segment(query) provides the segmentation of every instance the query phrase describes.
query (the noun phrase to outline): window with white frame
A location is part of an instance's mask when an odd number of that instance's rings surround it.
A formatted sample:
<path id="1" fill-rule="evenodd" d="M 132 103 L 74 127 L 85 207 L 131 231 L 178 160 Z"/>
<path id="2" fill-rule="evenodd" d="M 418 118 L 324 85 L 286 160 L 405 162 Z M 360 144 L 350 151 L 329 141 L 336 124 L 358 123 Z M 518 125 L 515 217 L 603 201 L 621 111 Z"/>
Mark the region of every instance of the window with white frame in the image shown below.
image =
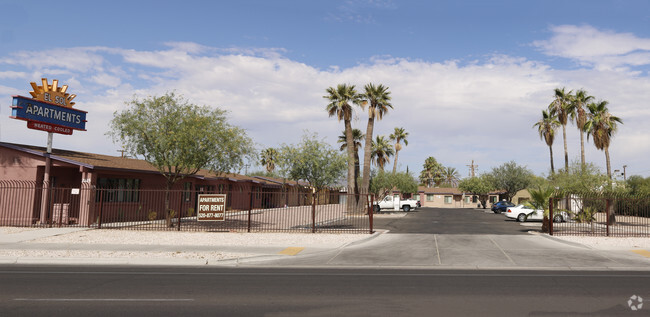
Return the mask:
<path id="1" fill-rule="evenodd" d="M 447 204 L 451 204 L 452 202 L 453 197 L 451 196 L 444 196 L 444 203 Z"/>

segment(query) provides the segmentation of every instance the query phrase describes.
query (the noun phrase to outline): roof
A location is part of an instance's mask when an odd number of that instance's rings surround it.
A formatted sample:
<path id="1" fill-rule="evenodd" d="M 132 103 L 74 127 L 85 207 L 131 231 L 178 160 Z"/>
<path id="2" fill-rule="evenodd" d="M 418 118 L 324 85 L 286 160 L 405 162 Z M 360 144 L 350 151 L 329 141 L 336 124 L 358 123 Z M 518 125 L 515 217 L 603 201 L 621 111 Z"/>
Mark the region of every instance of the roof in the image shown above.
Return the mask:
<path id="1" fill-rule="evenodd" d="M 54 160 L 80 166 L 83 166 L 91 169 L 106 170 L 124 170 L 151 173 L 160 173 L 153 165 L 146 161 L 132 158 L 91 153 L 58 149 L 53 148 L 50 158 Z M 193 176 L 201 178 L 226 179 L 235 182 L 251 182 L 255 183 L 266 184 L 267 182 L 256 178 L 233 173 L 217 174 L 208 170 L 202 169 Z M 0 146 L 34 155 L 45 157 L 47 149 L 43 147 L 28 145 L 0 142 Z"/>
<path id="2" fill-rule="evenodd" d="M 420 193 L 431 194 L 439 194 L 456 195 L 471 194 L 462 192 L 459 188 L 449 188 L 431 187 L 431 188 L 424 186 L 419 186 L 418 188 L 418 192 Z M 502 194 L 505 192 L 501 191 L 493 191 L 489 193 L 491 195 Z"/>

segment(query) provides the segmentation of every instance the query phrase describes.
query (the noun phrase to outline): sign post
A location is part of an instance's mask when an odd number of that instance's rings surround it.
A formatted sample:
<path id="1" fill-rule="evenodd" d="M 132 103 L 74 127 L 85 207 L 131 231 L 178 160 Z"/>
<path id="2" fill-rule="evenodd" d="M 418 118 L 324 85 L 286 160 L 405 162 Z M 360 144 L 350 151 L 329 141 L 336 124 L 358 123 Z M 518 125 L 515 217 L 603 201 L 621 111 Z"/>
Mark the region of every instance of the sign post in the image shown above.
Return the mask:
<path id="1" fill-rule="evenodd" d="M 86 119 L 86 112 L 71 108 L 75 103 L 71 101 L 77 96 L 66 93 L 68 85 L 58 86 L 58 80 L 54 79 L 51 85 L 48 82 L 47 78 L 42 78 L 42 85 L 38 86 L 34 81 L 30 83 L 33 89 L 30 93 L 32 98 L 17 96 L 13 97 L 11 118 L 27 121 L 27 127 L 30 129 L 42 130 L 48 132 L 47 149 L 45 156 L 45 165 L 43 181 L 43 187 L 44 195 L 42 198 L 41 205 L 40 224 L 47 222 L 47 216 L 50 201 L 49 197 L 51 184 L 50 185 L 51 160 L 53 133 L 57 133 L 67 135 L 71 135 L 73 130 L 77 130 L 86 131 L 85 127 Z"/>

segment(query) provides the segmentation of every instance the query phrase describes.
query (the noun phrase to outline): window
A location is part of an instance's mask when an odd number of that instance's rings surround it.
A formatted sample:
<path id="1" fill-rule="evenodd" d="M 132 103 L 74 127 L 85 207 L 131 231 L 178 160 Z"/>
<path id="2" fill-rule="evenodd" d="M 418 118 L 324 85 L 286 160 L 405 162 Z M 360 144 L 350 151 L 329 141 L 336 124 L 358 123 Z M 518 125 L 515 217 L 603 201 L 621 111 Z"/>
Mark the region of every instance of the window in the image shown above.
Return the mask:
<path id="1" fill-rule="evenodd" d="M 98 178 L 97 187 L 99 190 L 96 196 L 96 201 L 99 203 L 100 199 L 104 202 L 135 202 L 139 201 L 139 191 L 140 179 L 112 178 Z"/>
<path id="2" fill-rule="evenodd" d="M 434 194 L 426 194 L 426 201 L 430 202 L 434 201 Z"/>
<path id="3" fill-rule="evenodd" d="M 464 199 L 465 204 L 469 204 L 471 201 L 471 197 L 469 196 L 465 196 Z"/>
<path id="4" fill-rule="evenodd" d="M 474 195 L 473 197 L 472 195 L 472 203 L 477 203 L 478 201 L 478 197 Z"/>
<path id="5" fill-rule="evenodd" d="M 186 202 L 190 202 L 191 200 L 191 195 L 192 183 L 190 182 L 186 182 L 184 183 L 183 200 Z"/>
<path id="6" fill-rule="evenodd" d="M 454 197 L 450 196 L 444 196 L 444 203 L 447 204 L 451 204 L 452 202 L 452 198 Z"/>

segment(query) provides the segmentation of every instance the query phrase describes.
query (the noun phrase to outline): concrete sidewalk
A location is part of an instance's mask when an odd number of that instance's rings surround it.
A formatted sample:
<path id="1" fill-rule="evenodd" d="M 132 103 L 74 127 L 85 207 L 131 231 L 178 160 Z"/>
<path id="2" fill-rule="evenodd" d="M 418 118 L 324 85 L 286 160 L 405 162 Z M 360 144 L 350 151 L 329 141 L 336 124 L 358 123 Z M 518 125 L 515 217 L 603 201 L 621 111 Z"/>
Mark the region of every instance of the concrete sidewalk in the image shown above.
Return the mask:
<path id="1" fill-rule="evenodd" d="M 568 270 L 650 270 L 650 250 L 617 249 L 613 250 L 596 250 L 579 244 L 566 242 L 543 234 L 516 235 L 455 235 L 425 234 L 396 234 L 381 232 L 370 235 L 360 235 L 356 241 L 343 244 L 328 243 L 305 245 L 289 245 L 281 243 L 266 245 L 245 244 L 233 245 L 108 244 L 52 243 L 39 243 L 38 239 L 86 230 L 91 234 L 93 229 L 75 228 L 48 228 L 27 230 L 9 234 L 0 234 L 0 264 L 49 264 L 68 265 L 81 264 L 114 265 L 234 266 L 243 267 L 275 267 L 370 268 L 439 269 Z"/>

